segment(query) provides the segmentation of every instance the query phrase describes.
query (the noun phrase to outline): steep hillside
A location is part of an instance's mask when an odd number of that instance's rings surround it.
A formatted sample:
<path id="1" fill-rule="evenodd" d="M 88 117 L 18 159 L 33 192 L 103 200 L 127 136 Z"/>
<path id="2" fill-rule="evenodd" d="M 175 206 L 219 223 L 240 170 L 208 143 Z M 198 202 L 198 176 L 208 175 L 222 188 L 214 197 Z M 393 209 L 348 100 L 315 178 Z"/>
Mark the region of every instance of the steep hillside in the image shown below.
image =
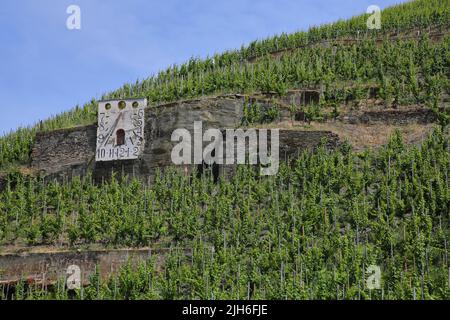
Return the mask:
<path id="1" fill-rule="evenodd" d="M 307 32 L 282 35 L 253 43 L 239 50 L 227 52 L 205 59 L 193 59 L 180 66 L 175 65 L 145 80 L 125 85 L 116 91 L 103 95 L 100 99 L 147 97 L 150 107 L 172 101 L 216 94 L 232 93 L 276 92 L 282 95 L 289 89 L 321 88 L 324 94 L 323 105 L 332 106 L 351 97 L 363 100 L 371 86 L 378 86 L 377 97 L 384 101 L 385 106 L 419 103 L 428 107 L 436 107 L 441 98 L 447 101 L 449 88 L 448 75 L 448 64 L 450 5 L 448 0 L 419 0 L 388 8 L 382 12 L 382 30 L 367 30 L 366 23 L 368 15 L 362 15 L 349 20 L 312 28 Z M 18 130 L 0 139 L 0 168 L 29 162 L 29 157 L 36 132 L 88 124 L 96 122 L 97 103 L 95 98 L 85 105 L 39 123 L 35 126 Z M 443 114 L 444 122 L 449 120 Z"/>
<path id="2" fill-rule="evenodd" d="M 448 137 L 450 73 L 450 0 L 418 0 L 383 10 L 381 30 L 366 30 L 367 15 L 289 35 L 285 34 L 205 59 L 194 59 L 104 95 L 102 99 L 145 97 L 149 100 L 148 110 L 157 111 L 175 105 L 207 104 L 221 95 L 230 94 L 244 101 L 242 126 L 331 131 L 346 141 L 333 150 L 325 147 L 326 140 L 313 152 L 302 152 L 294 161 L 281 165 L 279 175 L 261 178 L 252 167 L 241 166 L 232 178 L 214 182 L 210 173 L 186 175 L 174 170 L 162 172 L 152 183 L 120 178 L 95 184 L 90 175 L 65 181 L 48 181 L 33 171 L 30 158 L 36 137 L 53 130 L 86 125 L 94 132 L 97 115 L 97 101 L 93 100 L 85 105 L 0 138 L 0 206 L 0 257 L 21 252 L 29 252 L 126 248 L 163 248 L 167 250 L 136 268 L 130 264 L 109 278 L 96 273 L 76 297 L 86 299 L 118 298 L 184 299 L 450 299 L 450 268 L 448 258 L 450 230 L 450 190 L 449 186 L 450 148 Z M 12 281 L 2 282 L 0 269 L 0 295 L 22 298 L 67 298 L 69 294 L 63 285 L 52 283 L 53 287 L 14 280 L 15 292 L 8 291 Z M 383 280 L 380 289 L 372 290 L 366 286 L 366 269 L 370 265 L 380 266 Z"/>

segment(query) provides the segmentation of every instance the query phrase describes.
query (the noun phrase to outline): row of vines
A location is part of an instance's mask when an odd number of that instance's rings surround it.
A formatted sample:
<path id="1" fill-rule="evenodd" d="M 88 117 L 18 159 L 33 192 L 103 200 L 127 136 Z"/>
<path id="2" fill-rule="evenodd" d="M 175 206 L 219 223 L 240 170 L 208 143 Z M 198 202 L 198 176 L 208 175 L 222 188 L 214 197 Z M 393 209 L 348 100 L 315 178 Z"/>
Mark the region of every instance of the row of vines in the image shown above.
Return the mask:
<path id="1" fill-rule="evenodd" d="M 441 43 L 432 43 L 425 37 L 418 41 L 386 42 L 380 46 L 371 40 L 364 41 L 357 45 L 350 46 L 340 45 L 328 48 L 313 47 L 291 53 L 277 60 L 267 57 L 253 64 L 232 63 L 228 66 L 208 71 L 193 71 L 184 76 L 182 70 L 175 71 L 145 80 L 133 86 L 127 86 L 103 98 L 123 98 L 135 96 L 145 96 L 153 103 L 165 101 L 171 101 L 222 92 L 275 92 L 283 96 L 291 88 L 320 88 L 323 93 L 321 103 L 325 106 L 337 105 L 351 98 L 356 101 L 366 99 L 371 87 L 378 87 L 376 98 L 383 99 L 387 107 L 414 104 L 422 104 L 439 111 L 441 105 L 442 97 L 450 92 L 449 74 L 450 39 L 448 35 Z M 0 139 L 0 168 L 15 163 L 25 163 L 29 158 L 32 143 L 37 130 L 52 130 L 58 128 L 96 122 L 96 101 L 92 101 L 87 105 L 43 122 L 37 126 L 30 129 L 22 129 Z M 448 117 L 444 114 L 442 118 L 443 124 L 448 124 Z"/>
<path id="2" fill-rule="evenodd" d="M 93 280 L 91 286 L 78 293 L 79 298 L 133 298 L 272 299 L 449 299 L 450 295 L 448 252 L 450 231 L 449 145 L 448 134 L 437 128 L 420 146 L 405 146 L 399 133 L 395 134 L 387 145 L 378 150 L 355 154 L 346 143 L 334 151 L 321 147 L 314 153 L 303 153 L 292 164 L 282 166 L 278 175 L 271 177 L 259 177 L 252 168 L 241 167 L 232 179 L 222 179 L 216 184 L 207 174 L 201 177 L 187 176 L 171 171 L 161 175 L 150 185 L 136 180 L 118 179 L 97 186 L 87 177 L 62 183 L 15 176 L 0 197 L 0 240 L 3 245 L 14 243 L 69 245 L 100 243 L 107 247 L 163 244 L 174 248 L 160 272 L 151 260 L 137 269 L 125 267 L 120 274 L 108 281 Z M 382 270 L 382 290 L 367 290 L 364 272 L 369 265 L 379 265 Z M 52 293 L 26 289 L 21 297 L 64 298 L 67 294 L 63 286 Z M 192 249 L 193 255 L 188 257 L 182 249 Z"/>

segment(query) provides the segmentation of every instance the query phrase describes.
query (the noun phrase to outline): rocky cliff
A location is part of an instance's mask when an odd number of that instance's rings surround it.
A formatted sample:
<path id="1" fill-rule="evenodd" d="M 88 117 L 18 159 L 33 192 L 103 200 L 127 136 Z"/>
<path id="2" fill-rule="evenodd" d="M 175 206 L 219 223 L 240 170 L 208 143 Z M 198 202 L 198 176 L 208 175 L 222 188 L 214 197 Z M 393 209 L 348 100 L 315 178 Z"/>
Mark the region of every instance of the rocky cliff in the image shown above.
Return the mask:
<path id="1" fill-rule="evenodd" d="M 171 152 L 176 143 L 171 141 L 172 132 L 182 127 L 192 132 L 195 121 L 202 121 L 203 131 L 209 128 L 226 129 L 233 129 L 241 126 L 244 115 L 244 106 L 249 101 L 247 97 L 236 95 L 229 95 L 205 99 L 183 101 L 147 109 L 145 119 L 145 146 L 143 154 L 137 160 L 130 160 L 99 162 L 95 162 L 96 138 L 96 125 L 92 125 L 48 132 L 38 134 L 33 149 L 31 167 L 42 175 L 58 178 L 69 177 L 86 174 L 89 170 L 93 172 L 93 177 L 98 181 L 109 177 L 113 171 L 126 174 L 144 179 L 152 179 L 156 171 L 173 165 L 171 158 Z M 280 138 L 280 159 L 285 160 L 296 155 L 304 150 L 315 148 L 325 137 L 330 147 L 336 146 L 339 138 L 334 134 L 328 131 L 281 130 L 279 134 Z M 305 99 L 312 99 L 313 95 L 298 92 L 290 95 L 286 99 L 298 100 Z M 283 111 L 280 116 L 280 120 L 286 119 L 290 116 Z M 271 104 L 261 100 L 262 107 L 267 107 Z M 192 172 L 193 166 L 189 166 L 188 170 Z"/>

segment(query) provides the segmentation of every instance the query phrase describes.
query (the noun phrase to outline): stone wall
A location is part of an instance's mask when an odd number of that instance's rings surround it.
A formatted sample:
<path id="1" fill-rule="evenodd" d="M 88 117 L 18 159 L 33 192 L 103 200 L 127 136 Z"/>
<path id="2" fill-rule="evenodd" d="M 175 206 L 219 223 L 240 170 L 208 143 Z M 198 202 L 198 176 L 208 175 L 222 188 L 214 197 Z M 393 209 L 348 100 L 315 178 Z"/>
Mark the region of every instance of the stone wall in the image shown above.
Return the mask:
<path id="1" fill-rule="evenodd" d="M 194 121 L 202 121 L 203 128 L 232 129 L 239 127 L 242 121 L 245 97 L 236 95 L 229 95 L 220 97 L 179 102 L 146 109 L 145 140 L 145 146 L 143 154 L 137 160 L 128 160 L 101 162 L 95 162 L 96 134 L 96 125 L 60 130 L 38 134 L 33 150 L 31 166 L 42 174 L 51 178 L 60 178 L 86 174 L 88 171 L 92 171 L 94 179 L 99 182 L 110 177 L 113 172 L 122 173 L 144 179 L 153 179 L 157 171 L 172 165 L 171 156 L 172 148 L 178 143 L 171 141 L 172 132 L 180 127 L 192 131 L 193 129 Z M 296 156 L 300 151 L 313 148 L 319 144 L 323 138 L 328 138 L 331 147 L 338 143 L 338 137 L 330 132 L 322 131 L 310 132 L 312 131 L 280 130 L 280 156 L 281 160 Z M 189 166 L 188 171 L 192 170 L 195 166 Z"/>
<path id="2" fill-rule="evenodd" d="M 76 175 L 85 175 L 88 171 L 92 171 L 94 179 L 98 182 L 110 178 L 112 172 L 121 173 L 141 178 L 145 180 L 152 180 L 157 171 L 172 165 L 171 152 L 176 143 L 171 141 L 171 136 L 174 130 L 182 128 L 192 131 L 195 121 L 202 121 L 203 129 L 213 128 L 224 129 L 236 128 L 241 127 L 246 103 L 258 103 L 263 110 L 271 107 L 276 103 L 281 109 L 279 121 L 285 121 L 291 118 L 290 111 L 285 107 L 290 104 L 305 105 L 318 98 L 320 93 L 313 91 L 298 90 L 289 92 L 285 97 L 278 97 L 270 94 L 253 96 L 237 95 L 229 95 L 170 103 L 156 107 L 147 108 L 145 116 L 145 148 L 139 159 L 102 162 L 95 162 L 96 136 L 97 125 L 92 125 L 38 134 L 32 154 L 31 168 L 50 178 L 70 178 Z M 392 124 L 396 125 L 425 124 L 436 121 L 436 117 L 431 110 L 418 107 L 365 111 L 352 111 L 342 115 L 337 119 L 344 123 L 365 124 Z M 283 160 L 294 157 L 300 152 L 311 149 L 318 145 L 323 138 L 327 138 L 329 142 L 329 147 L 335 147 L 339 142 L 338 136 L 328 131 L 314 131 L 280 130 L 280 159 Z M 189 172 L 198 166 L 181 167 L 185 172 Z M 223 173 L 231 171 L 225 169 Z"/>
<path id="3" fill-rule="evenodd" d="M 432 123 L 437 121 L 436 114 L 430 109 L 418 107 L 409 108 L 394 109 L 390 109 L 379 111 L 373 111 L 355 112 L 343 115 L 338 119 L 344 122 L 354 124 L 375 124 L 400 125 L 420 124 L 420 125 Z"/>
<path id="4" fill-rule="evenodd" d="M 125 264 L 129 263 L 136 265 L 141 262 L 146 263 L 153 258 L 157 269 L 162 265 L 170 249 L 157 249 L 143 248 L 141 249 L 96 250 L 86 251 L 61 251 L 37 253 L 24 253 L 0 254 L 0 285 L 4 286 L 9 285 L 13 285 L 21 280 L 25 280 L 29 283 L 38 283 L 44 285 L 51 285 L 62 279 L 66 279 L 69 266 L 75 265 L 80 268 L 82 285 L 89 284 L 89 277 L 96 273 L 96 267 L 102 278 L 106 279 L 111 275 L 115 273 Z M 188 257 L 191 253 L 191 250 L 183 250 Z"/>
<path id="5" fill-rule="evenodd" d="M 77 175 L 84 175 L 91 170 L 96 181 L 110 177 L 113 171 L 152 180 L 157 170 L 173 165 L 171 159 L 171 150 L 177 144 L 171 141 L 171 133 L 178 128 L 184 128 L 192 131 L 194 121 L 202 121 L 203 129 L 214 128 L 224 129 L 240 127 L 243 117 L 244 106 L 246 102 L 258 102 L 262 108 L 270 108 L 272 101 L 272 97 L 263 97 L 251 98 L 241 95 L 228 95 L 214 98 L 192 100 L 162 105 L 156 108 L 147 108 L 145 119 L 145 146 L 143 154 L 136 160 L 127 160 L 104 162 L 95 162 L 96 136 L 97 125 L 93 125 L 59 130 L 38 134 L 32 153 L 32 159 L 31 166 L 33 170 L 52 178 L 70 178 Z M 432 123 L 436 120 L 435 114 L 429 109 L 417 108 L 407 108 L 399 110 L 367 111 L 361 112 L 357 111 L 340 116 L 338 120 L 344 122 L 358 124 L 374 124 L 378 123 L 399 125 Z M 316 131 L 280 130 L 280 158 L 284 159 L 295 156 L 299 152 L 317 146 L 322 138 L 328 138 L 330 146 L 338 144 L 338 137 L 330 132 Z M 314 94 L 301 91 L 295 91 L 288 94 L 281 103 L 285 104 L 289 102 L 305 104 L 305 96 Z M 289 112 L 283 109 L 279 120 L 283 121 L 290 118 Z"/>
<path id="6" fill-rule="evenodd" d="M 90 126 L 77 127 L 68 129 L 64 129 L 42 133 L 38 133 L 36 137 L 35 144 L 32 151 L 32 160 L 31 164 L 32 168 L 44 174 L 53 174 L 67 171 L 76 174 L 84 174 L 87 168 L 93 167 L 95 158 L 96 136 L 97 125 L 88 125 Z"/>

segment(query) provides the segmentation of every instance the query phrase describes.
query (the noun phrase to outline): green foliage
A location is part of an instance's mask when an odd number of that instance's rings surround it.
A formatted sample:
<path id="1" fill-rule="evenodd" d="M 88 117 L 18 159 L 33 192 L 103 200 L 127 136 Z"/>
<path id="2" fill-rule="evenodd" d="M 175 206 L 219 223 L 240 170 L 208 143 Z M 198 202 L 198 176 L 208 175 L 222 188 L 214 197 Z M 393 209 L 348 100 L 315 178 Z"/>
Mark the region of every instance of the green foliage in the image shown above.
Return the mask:
<path id="1" fill-rule="evenodd" d="M 325 299 L 413 299 L 414 295 L 428 299 L 450 299 L 448 280 L 448 255 L 450 192 L 448 181 L 450 160 L 448 136 L 439 129 L 423 141 L 422 147 L 405 146 L 398 131 L 381 150 L 355 154 L 347 144 L 332 152 L 321 146 L 315 153 L 304 152 L 290 165 L 283 165 L 278 175 L 271 177 L 259 177 L 254 169 L 242 166 L 231 180 L 221 180 L 216 185 L 208 175 L 199 178 L 195 175 L 188 177 L 171 170 L 161 175 L 151 185 L 123 178 L 95 186 L 89 176 L 63 183 L 16 177 L 15 187 L 0 194 L 0 241 L 4 244 L 32 237 L 33 244 L 69 241 L 74 245 L 93 243 L 118 246 L 149 246 L 164 243 L 173 248 L 167 255 L 162 270 L 151 261 L 138 267 L 125 266 L 118 275 L 105 282 L 94 279 L 78 298 L 91 299 Z M 365 285 L 364 269 L 371 263 L 382 267 L 382 290 L 368 290 Z M 38 288 L 33 298 L 66 298 L 63 292 L 40 292 Z"/>
<path id="2" fill-rule="evenodd" d="M 393 6 L 382 11 L 382 30 L 368 30 L 366 24 L 369 15 L 367 14 L 354 17 L 348 20 L 311 28 L 306 32 L 299 32 L 291 34 L 283 34 L 266 39 L 252 42 L 248 47 L 241 50 L 241 54 L 246 58 L 259 57 L 267 54 L 273 52 L 295 48 L 300 48 L 319 41 L 337 38 L 349 38 L 353 37 L 364 38 L 372 38 L 391 33 L 399 33 L 414 29 L 426 29 L 431 25 L 437 26 L 438 28 L 447 26 L 450 18 L 450 2 L 447 0 L 419 0 Z"/>
<path id="3" fill-rule="evenodd" d="M 38 132 L 43 132 L 80 125 L 92 124 L 95 121 L 97 112 L 97 102 L 93 99 L 90 103 L 86 104 L 83 108 L 77 107 L 70 111 L 61 114 L 40 122 L 34 126 L 26 128 L 20 128 L 0 138 L 0 171 L 14 165 L 28 163 L 30 159 L 32 147 L 34 143 L 35 137 Z"/>
<path id="4" fill-rule="evenodd" d="M 326 118 L 325 114 L 322 111 L 319 105 L 317 104 L 311 104 L 302 109 L 304 110 L 305 118 L 309 121 L 324 121 Z"/>
<path id="5" fill-rule="evenodd" d="M 246 126 L 258 123 L 261 123 L 263 118 L 263 112 L 260 104 L 258 103 L 246 103 L 243 109 L 243 113 L 242 124 Z"/>
<path id="6" fill-rule="evenodd" d="M 289 89 L 327 86 L 323 96 L 329 101 L 335 97 L 337 102 L 353 97 L 356 102 L 365 96 L 363 83 L 381 87 L 380 98 L 384 98 L 386 106 L 426 102 L 433 105 L 437 92 L 448 93 L 450 86 L 448 81 L 450 36 L 438 43 L 431 43 L 427 35 L 431 27 L 441 31 L 448 29 L 450 18 L 450 0 L 419 0 L 388 8 L 382 12 L 383 26 L 381 30 L 366 30 L 367 15 L 362 15 L 351 19 L 320 27 L 313 27 L 307 32 L 300 32 L 289 35 L 285 34 L 254 42 L 238 51 L 230 51 L 202 59 L 193 58 L 181 65 L 175 65 L 144 80 L 125 85 L 116 91 L 103 95 L 101 99 L 113 99 L 139 97 L 146 97 L 151 104 L 155 104 L 219 93 L 271 92 L 283 95 Z M 33 127 L 20 129 L 0 138 L 0 171 L 14 165 L 28 163 L 32 145 L 37 132 L 96 122 L 96 101 L 92 100 L 82 108 L 77 108 L 42 122 Z M 412 29 L 422 30 L 422 38 L 408 41 L 385 40 L 380 47 L 374 41 L 384 35 L 406 31 Z M 318 41 L 357 37 L 361 42 L 352 45 L 314 46 Z M 296 48 L 303 49 L 288 51 L 279 59 L 273 59 L 271 52 Z M 359 84 L 349 91 L 343 89 L 345 83 L 355 82 Z M 256 56 L 261 58 L 251 62 L 247 60 Z"/>
<path id="7" fill-rule="evenodd" d="M 274 121 L 280 117 L 280 108 L 274 105 L 269 107 L 264 108 L 258 103 L 246 103 L 243 108 L 243 112 L 242 125 L 246 126 L 254 124 L 270 123 Z"/>
<path id="8" fill-rule="evenodd" d="M 48 181 L 22 176 L 14 166 L 28 163 L 35 138 L 40 132 L 96 122 L 96 100 L 28 128 L 22 128 L 0 138 L 0 171 L 9 171 L 7 189 L 0 194 L 0 244 L 26 243 L 31 245 L 64 243 L 74 246 L 97 243 L 107 246 L 151 246 L 162 243 L 172 247 L 163 266 L 156 266 L 154 259 L 138 266 L 125 265 L 119 274 L 104 282 L 97 272 L 91 279 L 91 285 L 75 293 L 78 299 L 397 299 L 450 299 L 448 252 L 450 195 L 448 181 L 450 162 L 448 135 L 444 130 L 450 121 L 443 101 L 450 88 L 449 76 L 450 36 L 438 42 L 430 41 L 428 34 L 431 28 L 441 31 L 448 29 L 450 18 L 450 0 L 418 0 L 383 10 L 382 30 L 366 30 L 366 15 L 288 35 L 284 34 L 252 43 L 248 47 L 202 59 L 191 59 L 183 65 L 175 65 L 147 79 L 123 87 L 101 97 L 107 99 L 145 97 L 153 104 L 219 93 L 248 93 L 259 92 L 283 95 L 290 88 L 323 88 L 321 103 L 306 106 L 302 110 L 309 120 L 325 120 L 324 105 L 333 107 L 332 117 L 338 116 L 338 105 L 352 101 L 355 108 L 367 98 L 372 88 L 377 88 L 376 98 L 384 100 L 386 107 L 396 107 L 406 104 L 424 104 L 434 111 L 443 127 L 426 138 L 421 147 L 405 146 L 398 132 L 381 150 L 355 154 L 347 143 L 333 152 L 322 147 L 313 153 L 303 153 L 289 165 L 281 165 L 279 175 L 260 178 L 253 168 L 241 167 L 231 180 L 221 180 L 216 185 L 207 175 L 186 177 L 174 171 L 163 173 L 151 185 L 122 177 L 96 186 L 89 176 L 64 182 Z M 265 108 L 255 102 L 244 107 L 244 125 L 272 122 L 279 117 L 279 107 Z M 58 282 L 56 291 L 48 292 L 19 283 L 15 299 L 68 299 L 63 283 Z M 367 290 L 364 271 L 371 263 L 382 267 L 382 290 Z M 387 40 L 386 35 L 421 30 L 422 38 L 404 41 Z M 359 39 L 356 45 L 343 45 L 332 41 L 338 38 Z M 286 49 L 285 54 L 275 59 L 270 53 Z M 293 116 L 299 107 L 292 104 L 290 110 Z M 314 45 L 329 40 L 330 46 Z M 386 37 L 382 44 L 374 40 Z"/>
<path id="9" fill-rule="evenodd" d="M 280 118 L 280 113 L 281 115 L 280 109 L 276 106 L 272 106 L 266 110 L 263 120 L 263 122 L 268 123 L 270 123 Z"/>

